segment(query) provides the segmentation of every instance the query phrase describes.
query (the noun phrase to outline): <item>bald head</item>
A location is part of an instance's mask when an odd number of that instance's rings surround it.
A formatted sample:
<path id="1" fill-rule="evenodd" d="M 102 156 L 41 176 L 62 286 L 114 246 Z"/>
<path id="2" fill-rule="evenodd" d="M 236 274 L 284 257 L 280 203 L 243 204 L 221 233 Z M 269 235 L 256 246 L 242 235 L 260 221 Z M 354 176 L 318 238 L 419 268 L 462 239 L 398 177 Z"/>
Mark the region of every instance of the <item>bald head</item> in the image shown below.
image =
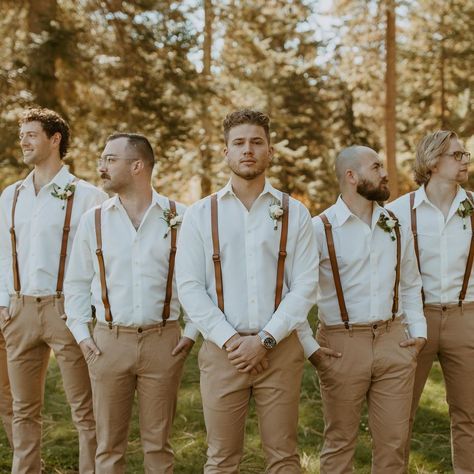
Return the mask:
<path id="1" fill-rule="evenodd" d="M 353 145 L 342 150 L 338 155 L 335 162 L 335 172 L 340 185 L 343 183 L 345 174 L 349 170 L 357 172 L 359 171 L 365 157 L 370 156 L 377 155 L 375 151 L 368 147 L 357 145 Z"/>

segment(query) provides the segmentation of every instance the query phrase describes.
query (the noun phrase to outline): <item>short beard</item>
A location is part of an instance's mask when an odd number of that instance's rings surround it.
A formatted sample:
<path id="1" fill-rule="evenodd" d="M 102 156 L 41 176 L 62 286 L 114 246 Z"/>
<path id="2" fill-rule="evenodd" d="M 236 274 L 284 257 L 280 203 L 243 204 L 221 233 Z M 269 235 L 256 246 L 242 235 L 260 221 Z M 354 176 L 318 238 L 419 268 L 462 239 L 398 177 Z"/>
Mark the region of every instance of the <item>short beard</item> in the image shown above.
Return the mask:
<path id="1" fill-rule="evenodd" d="M 232 166 L 229 162 L 229 166 L 235 175 L 236 175 L 243 179 L 250 181 L 265 173 L 266 167 L 262 167 L 252 170 L 248 170 L 247 172 L 243 173 L 239 170 L 237 166 Z"/>
<path id="2" fill-rule="evenodd" d="M 387 182 L 382 180 L 378 187 L 375 187 L 370 181 L 363 179 L 357 186 L 357 192 L 366 199 L 370 201 L 385 202 L 390 196 L 390 191 L 388 188 L 384 190 L 381 186 Z"/>

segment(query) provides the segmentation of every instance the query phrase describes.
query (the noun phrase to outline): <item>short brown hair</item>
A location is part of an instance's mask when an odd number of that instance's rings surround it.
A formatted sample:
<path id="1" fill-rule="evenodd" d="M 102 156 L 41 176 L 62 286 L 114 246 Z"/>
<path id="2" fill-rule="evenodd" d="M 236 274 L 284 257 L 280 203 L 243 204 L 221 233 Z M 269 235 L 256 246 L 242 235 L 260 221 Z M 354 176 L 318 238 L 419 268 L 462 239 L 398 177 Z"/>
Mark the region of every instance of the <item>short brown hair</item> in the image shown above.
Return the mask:
<path id="1" fill-rule="evenodd" d="M 430 181 L 432 170 L 437 164 L 440 156 L 448 150 L 452 138 L 457 138 L 457 134 L 452 131 L 438 130 L 438 131 L 430 133 L 423 138 L 417 146 L 416 155 L 414 166 L 414 179 L 418 185 L 425 185 Z"/>
<path id="2" fill-rule="evenodd" d="M 67 153 L 70 139 L 70 129 L 68 124 L 59 114 L 52 110 L 45 108 L 32 108 L 25 111 L 22 115 L 19 121 L 19 125 L 35 121 L 40 122 L 42 127 L 49 139 L 57 132 L 61 135 L 60 147 L 59 148 L 60 158 L 63 159 Z"/>
<path id="3" fill-rule="evenodd" d="M 144 135 L 136 133 L 121 133 L 117 132 L 112 134 L 107 138 L 106 142 L 121 138 L 127 138 L 127 148 L 131 149 L 148 165 L 150 169 L 153 169 L 155 163 L 155 159 L 153 149 L 148 139 Z"/>
<path id="4" fill-rule="evenodd" d="M 225 143 L 227 144 L 230 130 L 238 125 L 247 124 L 257 125 L 263 128 L 269 144 L 270 142 L 270 134 L 269 130 L 270 120 L 268 116 L 262 112 L 249 109 L 241 109 L 228 114 L 223 121 L 223 127 Z"/>

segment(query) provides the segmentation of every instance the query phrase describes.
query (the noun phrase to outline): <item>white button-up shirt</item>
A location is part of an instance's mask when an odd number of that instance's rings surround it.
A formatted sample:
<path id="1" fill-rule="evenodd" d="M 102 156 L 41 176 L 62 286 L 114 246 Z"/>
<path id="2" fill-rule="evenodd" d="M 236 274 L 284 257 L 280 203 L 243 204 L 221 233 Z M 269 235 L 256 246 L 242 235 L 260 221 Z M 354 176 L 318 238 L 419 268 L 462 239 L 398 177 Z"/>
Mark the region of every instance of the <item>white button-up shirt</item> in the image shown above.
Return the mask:
<path id="1" fill-rule="evenodd" d="M 102 245 L 108 294 L 114 324 L 125 326 L 142 326 L 161 322 L 165 298 L 169 263 L 171 232 L 164 238 L 169 226 L 164 217 L 164 211 L 169 209 L 169 200 L 153 191 L 152 202 L 144 215 L 139 228 L 135 229 L 118 196 L 114 196 L 102 205 Z M 71 253 L 71 264 L 68 269 L 65 282 L 65 310 L 68 317 L 67 324 L 78 343 L 90 336 L 88 324 L 91 320 L 91 304 L 96 307 L 96 316 L 98 321 L 105 322 L 105 313 L 101 295 L 100 274 L 96 252 L 97 246 L 95 227 L 95 208 L 83 215 L 78 229 Z M 177 297 L 176 280 L 173 275 L 173 289 L 169 321 L 178 319 L 180 312 L 180 305 Z M 199 332 L 189 321 L 185 328 L 184 335 L 194 340 Z M 186 208 L 177 202 L 177 214 L 182 215 Z"/>
<path id="2" fill-rule="evenodd" d="M 21 182 L 15 213 L 15 225 L 21 293 L 25 295 L 42 296 L 55 294 L 57 281 L 63 228 L 67 202 L 51 195 L 56 188 L 61 193 L 67 184 L 72 183 L 75 178 L 64 165 L 54 178 L 36 194 L 33 181 L 34 170 Z M 5 189 L 0 199 L 0 306 L 9 306 L 10 296 L 14 292 L 10 233 L 13 197 L 16 183 Z M 107 199 L 107 194 L 87 182 L 79 180 L 76 184 L 68 243 L 68 255 L 66 261 L 66 269 L 69 262 L 72 243 L 80 218 L 84 212 Z"/>
<path id="3" fill-rule="evenodd" d="M 349 323 L 364 324 L 379 320 L 386 320 L 390 318 L 393 301 L 393 295 L 396 273 L 396 243 L 388 232 L 384 231 L 377 223 L 382 213 L 389 217 L 386 210 L 375 203 L 370 227 L 350 211 L 340 196 L 336 203 L 324 212 L 332 226 L 337 261 L 339 269 L 342 287 L 349 318 Z M 423 314 L 421 296 L 421 281 L 413 248 L 413 239 L 409 229 L 404 225 L 400 226 L 401 241 L 401 268 L 398 316 L 404 313 L 411 337 L 426 337 L 426 322 Z M 327 325 L 342 324 L 341 316 L 332 273 L 323 223 L 319 217 L 314 217 L 313 221 L 320 260 L 318 295 L 319 318 Z"/>
<path id="4" fill-rule="evenodd" d="M 460 187 L 453 201 L 446 219 L 440 209 L 431 203 L 426 194 L 424 185 L 415 192 L 414 208 L 416 209 L 418 241 L 420 260 L 420 266 L 425 297 L 425 304 L 449 304 L 458 302 L 466 266 L 472 232 L 470 217 L 462 218 L 457 212 L 459 206 L 467 197 L 465 190 Z M 405 228 L 411 229 L 411 213 L 408 193 L 388 205 L 399 217 Z M 474 280 L 471 273 L 471 278 L 466 295 L 465 301 L 474 301 Z"/>
<path id="5" fill-rule="evenodd" d="M 280 341 L 305 322 L 309 311 L 315 302 L 317 278 L 317 253 L 314 244 L 310 216 L 306 208 L 298 201 L 290 198 L 288 236 L 282 300 L 277 310 L 274 309 L 278 257 L 281 232 L 281 220 L 276 231 L 269 213 L 269 206 L 282 199 L 282 193 L 274 188 L 266 181 L 264 189 L 248 211 L 234 193 L 230 182 L 217 193 L 220 249 L 223 279 L 224 315 L 217 306 L 211 230 L 211 216 L 210 199 L 206 198 L 196 203 L 187 210 L 181 230 L 177 256 L 177 276 L 180 301 L 191 319 L 205 337 L 220 347 L 237 332 L 252 333 L 263 329 Z M 306 355 L 315 351 L 310 347 L 304 347 Z M 315 344 L 309 331 L 309 346 Z"/>

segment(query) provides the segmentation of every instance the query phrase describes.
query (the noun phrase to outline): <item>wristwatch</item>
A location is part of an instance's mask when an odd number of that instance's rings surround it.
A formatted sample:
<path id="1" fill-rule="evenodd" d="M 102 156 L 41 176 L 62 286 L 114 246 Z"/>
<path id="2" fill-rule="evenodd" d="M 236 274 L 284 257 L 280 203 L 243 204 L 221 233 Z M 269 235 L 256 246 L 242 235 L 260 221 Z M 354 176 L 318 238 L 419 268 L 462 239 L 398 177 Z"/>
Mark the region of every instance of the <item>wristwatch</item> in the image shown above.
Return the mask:
<path id="1" fill-rule="evenodd" d="M 269 350 L 275 347 L 277 343 L 273 336 L 272 336 L 268 333 L 262 330 L 258 334 L 259 337 L 261 341 L 261 344 L 268 350 Z"/>

